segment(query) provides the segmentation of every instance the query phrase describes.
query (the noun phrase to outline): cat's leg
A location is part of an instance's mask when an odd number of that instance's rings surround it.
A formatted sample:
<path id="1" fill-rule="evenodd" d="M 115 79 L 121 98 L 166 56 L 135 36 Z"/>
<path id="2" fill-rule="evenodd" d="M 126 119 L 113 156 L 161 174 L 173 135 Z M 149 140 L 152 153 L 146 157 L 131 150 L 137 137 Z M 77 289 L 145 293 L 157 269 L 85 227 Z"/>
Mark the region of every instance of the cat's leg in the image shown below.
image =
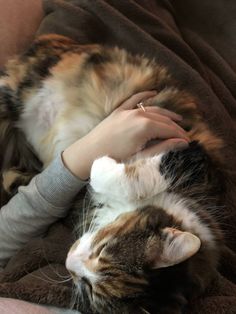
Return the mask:
<path id="1" fill-rule="evenodd" d="M 113 159 L 105 156 L 96 160 L 93 164 L 91 172 L 91 180 L 90 184 L 95 192 L 107 197 L 110 200 L 124 200 L 131 201 L 147 199 L 168 189 L 169 185 L 169 179 L 165 177 L 165 175 L 161 173 L 161 166 L 163 154 L 160 154 L 153 157 L 137 160 L 130 163 L 118 163 Z"/>
<path id="2" fill-rule="evenodd" d="M 10 199 L 12 197 L 17 193 L 19 185 L 20 186 L 27 185 L 30 181 L 37 173 L 35 172 L 29 173 L 31 172 L 21 172 L 19 169 L 15 168 L 11 168 L 10 170 L 4 171 L 1 177 L 0 184 L 0 196 L 1 194 L 0 202 L 0 206 L 2 206 L 7 203 Z"/>

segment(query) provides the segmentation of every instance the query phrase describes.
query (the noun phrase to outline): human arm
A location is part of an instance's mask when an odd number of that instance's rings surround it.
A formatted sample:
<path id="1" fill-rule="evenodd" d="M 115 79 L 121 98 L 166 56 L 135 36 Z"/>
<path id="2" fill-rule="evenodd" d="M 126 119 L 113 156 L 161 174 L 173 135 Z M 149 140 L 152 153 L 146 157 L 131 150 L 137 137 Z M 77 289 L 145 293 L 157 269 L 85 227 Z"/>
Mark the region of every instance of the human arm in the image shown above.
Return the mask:
<path id="1" fill-rule="evenodd" d="M 79 190 L 87 183 L 72 175 L 64 165 L 59 155 L 42 173 L 34 177 L 28 185 L 20 187 L 17 194 L 4 206 L 1 208 L 0 215 L 0 267 L 3 267 L 10 258 L 31 239 L 43 234 L 50 225 L 57 220 L 65 216 L 73 199 Z"/>

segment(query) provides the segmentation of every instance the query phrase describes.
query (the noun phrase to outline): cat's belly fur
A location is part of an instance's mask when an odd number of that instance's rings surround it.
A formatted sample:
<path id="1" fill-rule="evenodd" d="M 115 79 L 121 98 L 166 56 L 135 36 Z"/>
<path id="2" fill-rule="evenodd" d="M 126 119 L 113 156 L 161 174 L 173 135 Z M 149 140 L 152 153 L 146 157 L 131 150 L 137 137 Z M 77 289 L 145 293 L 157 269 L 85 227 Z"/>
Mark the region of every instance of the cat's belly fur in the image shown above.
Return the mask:
<path id="1" fill-rule="evenodd" d="M 19 126 L 23 131 L 28 141 L 32 146 L 38 156 L 45 166 L 59 153 L 63 151 L 67 147 L 74 142 L 85 135 L 99 123 L 104 118 L 96 110 L 92 112 L 89 107 L 86 108 L 82 106 L 73 106 L 66 98 L 64 93 L 59 91 L 55 92 L 53 89 L 53 84 L 50 84 L 46 81 L 43 86 L 33 96 L 29 98 L 25 104 L 25 109 L 19 122 Z"/>
<path id="2" fill-rule="evenodd" d="M 33 89 L 27 99 L 23 99 L 24 105 L 24 110 L 20 118 L 19 125 L 25 134 L 28 141 L 33 147 L 36 153 L 44 165 L 48 164 L 56 155 L 78 139 L 82 137 L 92 129 L 118 106 L 135 93 L 153 89 L 158 76 L 165 78 L 167 75 L 165 69 L 160 68 L 151 61 L 141 57 L 137 64 L 128 62 L 128 53 L 115 49 L 111 51 L 115 55 L 113 67 L 104 67 L 102 72 L 93 67 L 81 74 L 81 71 L 79 62 L 62 69 L 61 71 L 60 62 L 51 71 L 51 75 L 42 81 L 42 85 Z M 75 54 L 76 59 L 81 56 Z M 81 75 L 83 79 L 77 79 Z"/>

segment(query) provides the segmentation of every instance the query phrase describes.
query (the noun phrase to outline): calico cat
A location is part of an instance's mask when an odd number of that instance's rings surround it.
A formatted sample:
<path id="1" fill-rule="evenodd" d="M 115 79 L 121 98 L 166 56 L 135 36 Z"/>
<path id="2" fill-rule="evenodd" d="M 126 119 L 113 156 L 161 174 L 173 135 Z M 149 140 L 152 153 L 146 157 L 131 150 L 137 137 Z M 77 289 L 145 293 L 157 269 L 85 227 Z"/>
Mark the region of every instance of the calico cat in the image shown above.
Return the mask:
<path id="1" fill-rule="evenodd" d="M 212 279 L 216 270 L 222 241 L 220 229 L 211 212 L 211 208 L 216 206 L 219 196 L 218 189 L 220 177 L 221 153 L 222 141 L 212 134 L 198 111 L 198 100 L 187 92 L 179 89 L 178 84 L 163 66 L 142 56 L 134 56 L 121 49 L 94 45 L 80 45 L 64 36 L 48 35 L 37 39 L 28 51 L 8 64 L 0 79 L 0 148 L 1 152 L 0 163 L 2 178 L 2 201 L 4 195 L 4 202 L 15 193 L 19 184 L 25 184 L 37 173 L 49 164 L 53 158 L 71 144 L 86 134 L 130 96 L 138 92 L 155 89 L 157 93 L 152 104 L 180 113 L 184 118 L 180 125 L 187 131 L 192 142 L 189 147 L 181 151 L 164 152 L 151 158 L 142 159 L 138 158 L 125 164 L 119 163 L 106 156 L 94 162 L 91 173 L 91 182 L 92 204 L 90 208 L 90 228 L 74 244 L 68 254 L 66 265 L 73 277 L 78 290 L 81 312 L 89 313 L 181 313 L 189 300 L 203 292 Z"/>

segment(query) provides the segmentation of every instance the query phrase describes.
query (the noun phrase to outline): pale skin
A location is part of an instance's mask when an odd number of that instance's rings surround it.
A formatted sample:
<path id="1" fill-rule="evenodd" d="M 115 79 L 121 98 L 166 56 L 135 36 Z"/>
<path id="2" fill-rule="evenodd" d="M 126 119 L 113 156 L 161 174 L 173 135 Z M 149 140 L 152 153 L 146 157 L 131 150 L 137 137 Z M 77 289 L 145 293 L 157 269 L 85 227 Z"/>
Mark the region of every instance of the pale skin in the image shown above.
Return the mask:
<path id="1" fill-rule="evenodd" d="M 151 107 L 152 102 L 152 98 L 156 95 L 156 91 L 145 91 L 134 95 L 128 99 L 122 104 L 111 114 L 89 133 L 81 139 L 77 141 L 65 150 L 62 154 L 63 161 L 66 167 L 76 176 L 83 180 L 89 179 L 92 164 L 95 159 L 105 155 L 113 158 L 118 161 L 125 161 L 137 153 L 144 157 L 153 155 L 172 149 L 186 147 L 189 141 L 186 133 L 178 124 L 182 118 L 175 113 L 167 110 L 155 107 Z M 160 143 L 144 148 L 148 141 L 153 139 L 159 140 Z M 137 108 L 138 102 L 142 102 L 145 107 L 145 113 L 142 108 Z"/>

